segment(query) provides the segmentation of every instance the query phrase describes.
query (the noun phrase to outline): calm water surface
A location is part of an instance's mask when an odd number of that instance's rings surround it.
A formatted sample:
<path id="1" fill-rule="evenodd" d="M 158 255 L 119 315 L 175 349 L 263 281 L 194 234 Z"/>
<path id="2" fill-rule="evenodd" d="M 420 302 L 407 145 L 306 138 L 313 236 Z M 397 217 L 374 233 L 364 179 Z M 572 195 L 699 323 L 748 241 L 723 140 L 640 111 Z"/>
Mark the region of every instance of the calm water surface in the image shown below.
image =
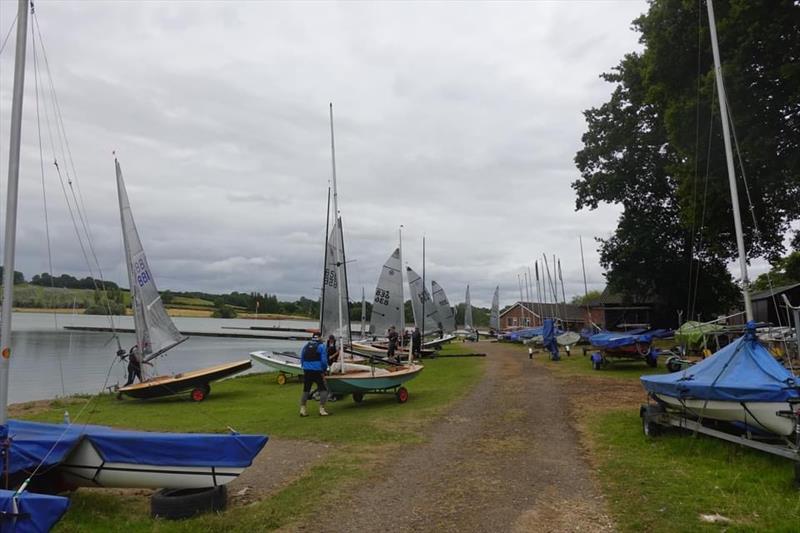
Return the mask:
<path id="1" fill-rule="evenodd" d="M 126 378 L 126 364 L 115 357 L 117 345 L 111 333 L 70 331 L 62 329 L 67 325 L 109 327 L 109 317 L 80 315 L 57 315 L 29 313 L 13 313 L 12 352 L 9 389 L 9 402 L 14 403 L 82 393 L 99 393 L 104 387 L 124 383 Z M 193 337 L 154 361 L 156 371 L 161 374 L 182 372 L 249 358 L 249 352 L 259 350 L 299 350 L 304 342 L 278 340 L 266 338 L 247 339 L 237 338 Z M 226 327 L 273 326 L 299 328 L 315 327 L 317 323 L 309 321 L 282 321 L 193 318 L 174 318 L 175 323 L 181 331 L 212 332 L 232 332 Z M 126 350 L 136 342 L 132 333 L 119 333 L 120 342 Z M 133 328 L 132 317 L 113 317 L 116 327 Z M 260 372 L 268 369 L 255 362 L 250 372 Z"/>

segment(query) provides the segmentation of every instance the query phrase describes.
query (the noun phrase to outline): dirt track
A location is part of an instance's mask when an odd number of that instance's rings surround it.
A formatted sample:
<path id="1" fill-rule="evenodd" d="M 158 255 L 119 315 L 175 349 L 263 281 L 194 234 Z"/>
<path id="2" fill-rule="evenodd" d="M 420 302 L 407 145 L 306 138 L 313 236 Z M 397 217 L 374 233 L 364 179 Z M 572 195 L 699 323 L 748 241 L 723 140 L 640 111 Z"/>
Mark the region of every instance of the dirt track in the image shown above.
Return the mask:
<path id="1" fill-rule="evenodd" d="M 614 524 L 608 516 L 580 447 L 577 433 L 571 425 L 566 393 L 546 370 L 533 364 L 521 350 L 483 341 L 480 349 L 488 354 L 485 376 L 470 394 L 429 430 L 427 443 L 411 447 L 394 462 L 381 467 L 357 491 L 347 494 L 348 505 L 314 515 L 312 522 L 291 527 L 303 531 L 559 531 L 614 531 Z"/>

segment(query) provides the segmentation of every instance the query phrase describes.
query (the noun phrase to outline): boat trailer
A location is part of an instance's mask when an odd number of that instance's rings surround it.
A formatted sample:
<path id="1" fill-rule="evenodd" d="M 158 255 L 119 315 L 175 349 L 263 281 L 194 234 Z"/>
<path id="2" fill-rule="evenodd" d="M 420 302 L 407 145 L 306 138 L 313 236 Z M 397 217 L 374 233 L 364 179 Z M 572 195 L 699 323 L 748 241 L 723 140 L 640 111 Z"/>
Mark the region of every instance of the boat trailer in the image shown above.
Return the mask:
<path id="1" fill-rule="evenodd" d="M 742 434 L 715 428 L 704 425 L 702 419 L 698 419 L 673 411 L 668 410 L 656 400 L 655 403 L 641 404 L 640 409 L 640 416 L 642 420 L 643 432 L 648 437 L 655 437 L 662 433 L 665 428 L 673 427 L 705 435 L 737 444 L 791 460 L 794 464 L 794 483 L 800 489 L 800 401 L 790 401 L 791 410 L 780 414 L 794 419 L 796 429 L 793 438 L 784 438 L 760 432 L 753 432 L 748 429 Z M 725 428 L 741 429 L 731 424 L 715 421 Z"/>

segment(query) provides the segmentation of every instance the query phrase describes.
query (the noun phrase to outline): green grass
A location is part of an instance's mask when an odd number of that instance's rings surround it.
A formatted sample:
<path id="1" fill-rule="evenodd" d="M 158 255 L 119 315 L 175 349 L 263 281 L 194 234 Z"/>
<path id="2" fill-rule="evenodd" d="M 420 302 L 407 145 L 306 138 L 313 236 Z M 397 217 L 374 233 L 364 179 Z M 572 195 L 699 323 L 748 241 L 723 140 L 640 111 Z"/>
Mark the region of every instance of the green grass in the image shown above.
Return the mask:
<path id="1" fill-rule="evenodd" d="M 659 532 L 710 530 L 792 532 L 800 531 L 800 491 L 793 486 L 793 469 L 790 461 L 700 435 L 696 437 L 675 430 L 651 439 L 643 437 L 637 411 L 630 410 L 605 412 L 587 423 L 592 437 L 591 455 L 599 465 L 599 476 L 614 516 L 621 530 Z M 730 519 L 731 523 L 725 526 L 702 523 L 698 517 L 702 514 L 718 513 Z"/>
<path id="2" fill-rule="evenodd" d="M 363 458 L 405 443 L 422 442 L 424 428 L 450 405 L 469 391 L 483 374 L 484 358 L 426 359 L 425 368 L 417 378 L 406 384 L 411 396 L 407 404 L 399 404 L 393 395 L 367 395 L 362 404 L 355 404 L 349 396 L 328 405 L 334 416 L 299 418 L 298 409 L 301 385 L 293 379 L 285 385 L 277 385 L 275 373 L 254 374 L 213 384 L 211 396 L 202 403 L 190 402 L 187 396 L 148 401 L 118 400 L 109 395 L 90 397 L 91 403 L 79 419 L 77 414 L 88 398 L 55 399 L 45 409 L 23 417 L 35 420 L 57 422 L 63 420 L 64 409 L 69 409 L 73 421 L 112 425 L 116 427 L 158 431 L 199 432 L 225 432 L 228 425 L 243 433 L 262 433 L 272 436 L 328 443 L 334 446 L 335 460 L 313 467 L 309 473 L 271 497 L 248 506 L 235 508 L 219 516 L 209 515 L 179 522 L 154 521 L 148 517 L 148 502 L 144 496 L 126 498 L 102 492 L 79 491 L 73 495 L 71 508 L 55 530 L 64 532 L 107 531 L 258 531 L 277 528 L 316 510 L 316 503 L 339 497 L 339 488 L 356 482 L 367 473 Z M 467 352 L 461 345 L 445 348 L 446 353 Z M 269 453 L 269 444 L 263 453 Z"/>
<path id="3" fill-rule="evenodd" d="M 171 305 L 180 306 L 195 306 L 204 308 L 209 307 L 214 308 L 214 302 L 205 299 L 188 297 L 182 296 L 173 296 L 171 301 Z"/>

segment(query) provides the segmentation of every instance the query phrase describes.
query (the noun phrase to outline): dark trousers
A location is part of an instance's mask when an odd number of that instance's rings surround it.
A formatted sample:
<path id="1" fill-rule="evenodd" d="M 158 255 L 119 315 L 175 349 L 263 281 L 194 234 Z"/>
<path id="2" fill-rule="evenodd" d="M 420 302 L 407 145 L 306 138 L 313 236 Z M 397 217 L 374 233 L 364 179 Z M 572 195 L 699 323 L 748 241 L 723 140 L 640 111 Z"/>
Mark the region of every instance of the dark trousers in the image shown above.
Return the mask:
<path id="1" fill-rule="evenodd" d="M 388 347 L 387 356 L 390 357 L 394 357 L 396 348 L 396 344 L 391 342 L 390 342 Z"/>
<path id="2" fill-rule="evenodd" d="M 141 382 L 143 381 L 140 367 L 133 366 L 129 365 L 128 368 L 128 375 L 127 380 L 124 386 L 128 386 L 134 383 L 136 377 Z"/>
<path id="3" fill-rule="evenodd" d="M 311 371 L 305 370 L 303 378 L 304 378 L 303 391 L 307 393 L 311 391 L 312 385 L 316 384 L 318 391 L 328 391 L 324 380 L 323 373 L 318 371 Z"/>

